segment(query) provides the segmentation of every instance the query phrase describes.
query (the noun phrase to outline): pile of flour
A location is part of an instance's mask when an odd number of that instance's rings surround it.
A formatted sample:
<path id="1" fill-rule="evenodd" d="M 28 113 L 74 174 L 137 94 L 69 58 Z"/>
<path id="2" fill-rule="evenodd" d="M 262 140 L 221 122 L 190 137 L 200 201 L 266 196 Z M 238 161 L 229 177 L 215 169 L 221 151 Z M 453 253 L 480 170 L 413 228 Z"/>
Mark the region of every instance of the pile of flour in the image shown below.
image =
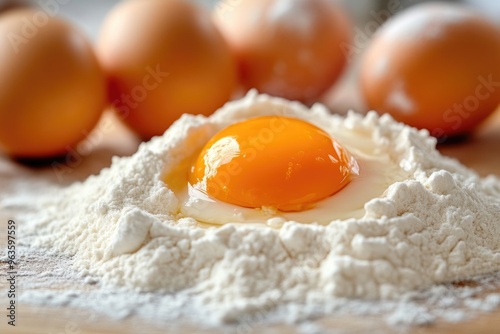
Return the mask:
<path id="1" fill-rule="evenodd" d="M 352 112 L 345 117 L 331 115 L 323 105 L 316 105 L 309 109 L 299 104 L 251 92 L 241 100 L 230 102 L 209 118 L 185 115 L 162 136 L 142 144 L 134 156 L 114 159 L 111 167 L 81 183 L 64 188 L 52 186 L 35 199 L 20 220 L 21 243 L 30 249 L 41 248 L 70 256 L 77 271 L 105 287 L 117 287 L 135 291 L 123 296 L 123 304 L 131 295 L 182 296 L 211 321 L 234 321 L 252 313 L 278 309 L 287 305 L 302 305 L 294 311 L 296 321 L 319 305 L 331 313 L 353 303 L 367 303 L 361 310 L 376 309 L 377 300 L 387 300 L 395 305 L 419 289 L 442 289 L 436 284 L 470 279 L 500 270 L 500 180 L 494 177 L 483 179 L 454 160 L 441 156 L 435 148 L 436 141 L 425 131 L 418 131 L 372 112 L 364 116 Z M 410 175 L 408 180 L 391 185 L 383 196 L 366 202 L 364 217 L 333 222 L 327 225 L 304 224 L 287 221 L 279 230 L 266 226 L 226 225 L 212 228 L 200 227 L 193 218 L 177 218 L 178 198 L 160 180 L 162 175 L 199 150 L 217 131 L 234 122 L 259 115 L 281 115 L 305 119 L 323 128 L 333 136 L 339 128 L 370 136 L 378 148 L 377 154 L 388 156 Z M 494 309 L 500 302 L 500 298 L 492 296 L 489 305 Z"/>

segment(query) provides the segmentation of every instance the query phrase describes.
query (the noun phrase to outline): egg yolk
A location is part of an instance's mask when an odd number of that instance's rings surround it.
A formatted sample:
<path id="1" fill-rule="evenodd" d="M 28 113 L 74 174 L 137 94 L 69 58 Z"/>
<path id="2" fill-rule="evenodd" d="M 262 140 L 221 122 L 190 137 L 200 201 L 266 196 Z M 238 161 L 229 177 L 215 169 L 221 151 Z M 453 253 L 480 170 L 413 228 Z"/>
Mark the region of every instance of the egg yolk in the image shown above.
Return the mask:
<path id="1" fill-rule="evenodd" d="M 266 116 L 252 119 L 229 126 L 215 135 L 203 148 L 190 172 L 189 181 L 190 185 L 218 200 L 243 207 L 256 208 L 267 207 L 285 211 L 300 211 L 309 208 L 316 202 L 336 193 L 348 184 L 357 167 L 355 160 L 346 152 L 342 146 L 321 129 L 309 123 L 298 119 L 274 116 Z"/>

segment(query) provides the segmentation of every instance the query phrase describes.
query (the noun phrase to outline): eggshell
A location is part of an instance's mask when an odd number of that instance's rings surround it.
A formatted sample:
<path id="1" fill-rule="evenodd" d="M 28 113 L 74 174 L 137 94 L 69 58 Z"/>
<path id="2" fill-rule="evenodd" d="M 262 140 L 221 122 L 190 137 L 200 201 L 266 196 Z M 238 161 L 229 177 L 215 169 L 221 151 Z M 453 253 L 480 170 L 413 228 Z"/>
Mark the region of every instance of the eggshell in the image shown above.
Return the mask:
<path id="1" fill-rule="evenodd" d="M 110 100 L 121 117 L 129 126 L 144 138 L 162 134 L 170 125 L 184 113 L 209 115 L 231 98 L 237 83 L 236 66 L 227 44 L 213 23 L 209 12 L 187 1 L 175 0 L 130 0 L 119 4 L 106 19 L 102 28 L 97 47 L 98 56 L 109 78 Z"/>
<path id="2" fill-rule="evenodd" d="M 225 36 L 237 58 L 242 82 L 247 89 L 257 88 L 260 92 L 308 103 L 316 100 L 332 86 L 340 76 L 346 64 L 346 55 L 344 51 L 351 39 L 351 26 L 347 16 L 339 6 L 328 0 L 243 0 L 235 2 L 231 8 L 219 9 L 215 11 L 216 22 Z"/>
<path id="3" fill-rule="evenodd" d="M 50 16 L 45 12 L 27 8 L 9 10 L 0 16 L 0 79 L 0 149 L 13 156 L 31 158 L 48 157 L 63 154 L 73 145 L 82 139 L 91 131 L 98 121 L 105 105 L 105 78 L 94 54 L 90 43 L 83 34 L 68 23 L 58 18 Z"/>
<path id="4" fill-rule="evenodd" d="M 498 28 L 481 15 L 461 5 L 443 3 L 418 5 L 409 9 L 387 22 L 376 35 L 363 58 L 360 70 L 360 84 L 368 107 L 382 113 L 389 113 L 398 120 L 419 128 L 427 129 L 436 137 L 452 136 L 469 132 L 494 111 L 500 102 L 500 32 Z"/>

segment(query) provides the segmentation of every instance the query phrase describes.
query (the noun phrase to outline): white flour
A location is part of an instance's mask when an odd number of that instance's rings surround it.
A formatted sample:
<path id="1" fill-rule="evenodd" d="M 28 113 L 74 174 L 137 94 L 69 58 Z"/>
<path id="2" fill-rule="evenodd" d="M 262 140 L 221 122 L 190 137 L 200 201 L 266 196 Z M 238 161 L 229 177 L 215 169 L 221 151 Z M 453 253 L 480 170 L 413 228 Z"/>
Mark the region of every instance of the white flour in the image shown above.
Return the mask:
<path id="1" fill-rule="evenodd" d="M 117 312 L 119 317 L 138 312 L 166 319 L 192 315 L 205 322 L 240 322 L 253 314 L 264 314 L 277 321 L 297 321 L 316 314 L 385 314 L 389 324 L 428 324 L 438 318 L 454 321 L 465 319 L 466 309 L 489 311 L 500 305 L 499 295 L 480 297 L 477 293 L 497 285 L 498 276 L 483 277 L 481 287 L 456 287 L 436 284 L 470 279 L 500 271 L 500 181 L 494 177 L 483 179 L 454 160 L 442 156 L 435 150 L 435 140 L 424 131 L 420 132 L 395 122 L 389 117 L 370 113 L 365 117 L 352 113 L 345 118 L 331 115 L 321 104 L 308 110 L 301 105 L 252 93 L 242 100 L 230 103 L 209 118 L 184 116 L 162 136 L 142 145 L 133 157 L 114 159 L 111 167 L 85 181 L 63 189 L 54 187 L 48 189 L 23 208 L 27 213 L 17 219 L 21 221 L 22 243 L 29 249 L 42 248 L 73 257 L 75 268 L 91 283 L 98 282 L 107 289 L 125 288 L 128 292 L 103 292 L 97 288 L 83 296 L 77 293 L 59 294 L 59 303 L 81 306 L 90 305 L 100 311 Z M 233 225 L 210 228 L 200 228 L 192 218 L 176 219 L 177 198 L 159 179 L 163 172 L 173 168 L 200 149 L 212 135 L 227 125 L 252 116 L 278 114 L 307 119 L 334 135 L 336 130 L 345 129 L 370 136 L 382 155 L 387 155 L 410 175 L 409 180 L 393 184 L 381 198 L 376 198 L 366 203 L 364 218 L 332 222 L 326 226 L 288 222 L 279 228 Z M 33 290 L 23 294 L 23 301 L 58 305 L 48 292 Z M 23 198 L 11 193 L 8 200 L 0 198 L 0 207 L 18 207 Z"/>

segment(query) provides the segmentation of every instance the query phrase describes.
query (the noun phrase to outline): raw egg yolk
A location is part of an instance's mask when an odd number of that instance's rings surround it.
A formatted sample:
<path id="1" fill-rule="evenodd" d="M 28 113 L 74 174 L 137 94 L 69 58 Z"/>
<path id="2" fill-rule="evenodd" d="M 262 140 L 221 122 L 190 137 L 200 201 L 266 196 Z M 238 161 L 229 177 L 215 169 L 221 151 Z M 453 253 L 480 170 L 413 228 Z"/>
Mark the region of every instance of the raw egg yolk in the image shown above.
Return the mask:
<path id="1" fill-rule="evenodd" d="M 243 207 L 256 208 L 266 207 L 286 211 L 299 211 L 309 208 L 316 202 L 336 193 L 349 183 L 357 165 L 353 158 L 344 150 L 342 146 L 321 129 L 304 121 L 292 118 L 272 116 L 265 116 L 252 119 L 229 126 L 218 133 L 205 145 L 191 170 L 189 182 L 195 188 L 218 200 Z"/>

